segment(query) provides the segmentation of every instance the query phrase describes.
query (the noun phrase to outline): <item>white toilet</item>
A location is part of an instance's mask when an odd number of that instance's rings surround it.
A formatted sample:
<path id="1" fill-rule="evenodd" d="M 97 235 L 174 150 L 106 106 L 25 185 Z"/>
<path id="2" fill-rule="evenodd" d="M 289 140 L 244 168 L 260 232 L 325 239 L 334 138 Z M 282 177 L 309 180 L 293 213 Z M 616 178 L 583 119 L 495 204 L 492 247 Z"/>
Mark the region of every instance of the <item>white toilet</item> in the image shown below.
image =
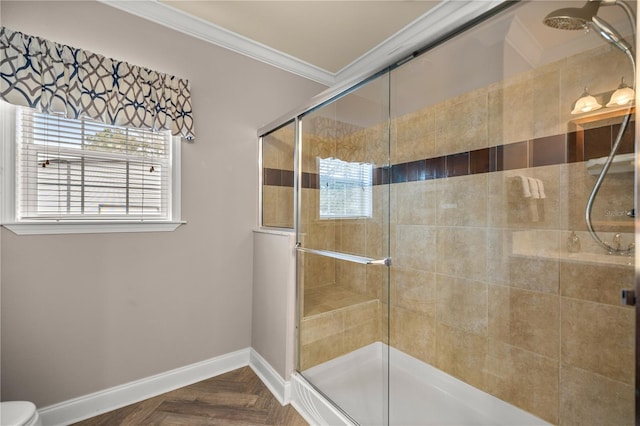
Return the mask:
<path id="1" fill-rule="evenodd" d="M 35 406 L 33 403 L 24 401 L 12 401 L 8 402 L 0 402 L 0 425 L 5 426 L 41 426 L 42 424 Z"/>

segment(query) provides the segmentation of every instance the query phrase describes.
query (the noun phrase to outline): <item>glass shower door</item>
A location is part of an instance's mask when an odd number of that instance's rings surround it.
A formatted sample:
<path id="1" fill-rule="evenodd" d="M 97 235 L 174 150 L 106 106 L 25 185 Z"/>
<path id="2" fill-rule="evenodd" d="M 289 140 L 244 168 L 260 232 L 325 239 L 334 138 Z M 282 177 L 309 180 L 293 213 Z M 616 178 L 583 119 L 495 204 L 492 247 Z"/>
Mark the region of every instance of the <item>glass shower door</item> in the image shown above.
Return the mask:
<path id="1" fill-rule="evenodd" d="M 306 379 L 356 423 L 376 425 L 388 424 L 387 322 L 388 318 L 389 195 L 388 174 L 389 145 L 388 132 L 388 75 L 367 83 L 346 95 L 303 116 L 301 120 L 298 227 L 298 286 L 299 292 L 298 369 Z"/>
<path id="2" fill-rule="evenodd" d="M 622 79 L 633 82 L 634 72 L 627 55 L 595 31 L 564 31 L 544 25 L 545 18 L 555 9 L 581 7 L 581 2 L 522 2 L 453 38 L 391 72 L 391 195 L 394 202 L 390 307 L 390 424 L 521 424 L 634 425 L 635 309 L 620 302 L 621 290 L 634 288 L 634 187 L 637 155 L 634 150 L 634 107 L 609 102 Z M 595 199 L 590 217 L 598 236 L 613 249 L 601 248 L 589 232 L 585 212 L 586 204 L 625 119 L 630 113 L 632 122 L 625 132 L 616 158 Z M 622 8 L 602 6 L 598 14 L 631 42 L 634 36 Z M 589 111 L 575 107 L 586 86 L 600 107 Z"/>

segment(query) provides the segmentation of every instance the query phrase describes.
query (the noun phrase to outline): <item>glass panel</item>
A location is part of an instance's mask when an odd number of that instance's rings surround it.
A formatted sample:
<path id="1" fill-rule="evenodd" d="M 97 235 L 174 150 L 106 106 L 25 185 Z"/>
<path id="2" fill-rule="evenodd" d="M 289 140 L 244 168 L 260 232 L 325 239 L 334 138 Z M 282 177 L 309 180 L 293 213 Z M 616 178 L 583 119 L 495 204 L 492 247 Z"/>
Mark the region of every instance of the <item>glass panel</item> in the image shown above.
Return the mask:
<path id="1" fill-rule="evenodd" d="M 359 424 L 387 424 L 387 371 L 388 267 L 383 264 L 367 265 L 367 258 L 376 260 L 388 257 L 389 185 L 381 179 L 388 169 L 389 148 L 388 139 L 388 75 L 372 81 L 338 100 L 304 116 L 302 120 L 302 180 L 300 200 L 298 239 L 307 252 L 299 252 L 300 312 L 298 366 L 303 376 Z"/>
<path id="2" fill-rule="evenodd" d="M 294 158 L 295 136 L 295 123 L 292 122 L 264 136 L 262 142 L 262 226 L 269 227 L 294 228 Z"/>
<path id="3" fill-rule="evenodd" d="M 555 424 L 586 424 L 629 425 L 634 423 L 635 309 L 620 304 L 620 290 L 634 287 L 634 258 L 631 254 L 635 221 L 626 214 L 634 205 L 634 123 L 625 131 L 619 152 L 631 157 L 619 156 L 599 191 L 591 215 L 597 234 L 614 250 L 602 249 L 588 232 L 584 209 L 603 161 L 610 152 L 627 111 L 626 107 L 605 107 L 588 113 L 572 114 L 575 102 L 586 89 L 604 106 L 622 78 L 633 82 L 633 71 L 626 54 L 599 36 L 598 31 L 564 31 L 542 25 L 544 17 L 557 8 L 581 6 L 571 2 L 532 2 L 517 5 L 391 72 L 391 216 L 392 254 L 390 312 L 390 424 L 540 424 L 542 420 Z M 624 35 L 632 36 L 622 8 L 603 8 L 597 13 Z"/>

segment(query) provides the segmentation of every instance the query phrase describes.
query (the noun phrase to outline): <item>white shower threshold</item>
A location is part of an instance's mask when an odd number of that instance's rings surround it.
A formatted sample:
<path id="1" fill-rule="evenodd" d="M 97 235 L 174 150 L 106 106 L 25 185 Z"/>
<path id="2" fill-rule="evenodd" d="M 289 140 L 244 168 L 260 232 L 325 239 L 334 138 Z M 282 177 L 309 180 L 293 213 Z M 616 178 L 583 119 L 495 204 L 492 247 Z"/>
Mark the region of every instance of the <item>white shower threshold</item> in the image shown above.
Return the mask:
<path id="1" fill-rule="evenodd" d="M 478 389 L 394 348 L 390 348 L 380 341 L 302 372 L 302 376 L 313 385 L 309 386 L 299 375 L 294 376 L 292 403 L 314 424 L 336 425 L 353 423 L 323 397 L 324 393 L 359 425 L 386 425 L 387 411 L 390 425 L 424 426 L 473 425 L 511 426 L 548 425 L 546 421 Z M 388 373 L 385 367 L 388 356 L 390 360 Z M 388 381 L 388 392 L 385 385 Z"/>

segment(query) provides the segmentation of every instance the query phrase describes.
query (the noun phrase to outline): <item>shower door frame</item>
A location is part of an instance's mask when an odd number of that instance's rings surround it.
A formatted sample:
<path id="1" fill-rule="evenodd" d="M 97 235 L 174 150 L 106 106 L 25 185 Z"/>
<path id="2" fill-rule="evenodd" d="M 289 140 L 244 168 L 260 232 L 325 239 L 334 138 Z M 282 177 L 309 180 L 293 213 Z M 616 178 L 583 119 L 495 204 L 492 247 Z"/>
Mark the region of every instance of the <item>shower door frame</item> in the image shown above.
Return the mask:
<path id="1" fill-rule="evenodd" d="M 635 198 L 634 207 L 636 214 L 634 231 L 636 252 L 635 253 L 635 302 L 634 300 L 636 318 L 635 327 L 635 340 L 636 344 L 635 351 L 635 422 L 636 426 L 640 426 L 640 333 L 637 331 L 640 330 L 640 310 L 637 303 L 638 297 L 640 294 L 640 254 L 638 249 L 640 242 L 640 236 L 638 232 L 640 228 L 640 219 L 638 214 L 638 210 L 640 197 L 640 160 L 639 156 L 640 150 L 640 144 L 638 136 L 640 129 L 640 124 L 637 119 L 635 122 L 635 139 L 634 143 L 635 149 Z M 636 35 L 636 47 L 640 41 L 640 36 Z M 639 97 L 636 89 L 636 106 L 638 103 Z M 637 69 L 635 79 L 638 82 L 639 73 Z M 640 9 L 636 13 L 636 18 L 640 17 Z"/>
<path id="2" fill-rule="evenodd" d="M 300 356 L 301 340 L 300 335 L 301 331 L 300 326 L 303 315 L 302 310 L 303 302 L 302 285 L 303 281 L 301 263 L 301 255 L 308 254 L 331 258 L 336 260 L 368 266 L 381 266 L 386 267 L 386 278 L 383 291 L 388 292 L 389 287 L 391 259 L 388 240 L 386 245 L 387 249 L 382 258 L 373 258 L 336 251 L 323 250 L 304 247 L 301 229 L 303 158 L 303 129 L 305 117 L 356 92 L 361 88 L 382 78 L 387 78 L 386 98 L 388 102 L 390 88 L 389 84 L 390 68 L 385 68 L 365 78 L 348 88 L 337 93 L 326 100 L 296 116 L 295 121 L 294 176 L 294 205 L 295 209 L 294 220 L 296 263 L 296 291 L 295 296 L 296 310 L 294 356 L 295 370 L 301 380 L 313 389 L 332 405 L 333 409 L 354 425 L 359 424 L 344 408 L 337 404 L 332 402 L 332 398 L 310 380 L 304 376 L 301 366 Z M 389 424 L 389 399 L 388 366 L 388 355 L 383 357 L 385 363 L 384 367 L 383 398 L 385 406 L 383 408 L 383 420 L 385 425 Z M 389 168 L 390 137 L 389 118 L 389 106 L 387 105 L 384 119 L 387 124 L 385 133 L 386 143 L 386 158 L 384 167 Z M 383 214 L 383 222 L 387 228 L 383 234 L 389 239 L 389 210 Z M 379 184 L 387 187 L 386 201 L 387 211 L 390 207 L 390 182 Z M 388 342 L 388 332 L 383 341 Z"/>
<path id="3" fill-rule="evenodd" d="M 634 142 L 635 152 L 635 198 L 634 202 L 635 216 L 635 229 L 634 227 L 636 253 L 635 254 L 635 281 L 634 285 L 635 295 L 635 311 L 636 319 L 635 324 L 636 332 L 635 341 L 636 345 L 635 350 L 635 422 L 636 426 L 640 426 L 640 332 L 640 310 L 638 307 L 637 301 L 640 294 L 640 254 L 638 248 L 640 245 L 640 236 L 638 232 L 640 228 L 640 219 L 638 211 L 640 196 L 640 144 L 638 136 L 640 129 L 640 124 L 637 119 L 635 122 L 635 138 Z M 640 77 L 640 71 L 636 67 L 635 84 L 636 88 L 635 97 L 636 95 L 635 104 L 637 106 L 640 99 L 637 89 L 637 83 Z M 635 54 L 637 63 L 637 50 L 640 45 L 640 34 L 636 29 L 636 37 L 635 44 L 636 50 Z M 640 9 L 636 9 L 636 23 L 640 18 Z"/>

